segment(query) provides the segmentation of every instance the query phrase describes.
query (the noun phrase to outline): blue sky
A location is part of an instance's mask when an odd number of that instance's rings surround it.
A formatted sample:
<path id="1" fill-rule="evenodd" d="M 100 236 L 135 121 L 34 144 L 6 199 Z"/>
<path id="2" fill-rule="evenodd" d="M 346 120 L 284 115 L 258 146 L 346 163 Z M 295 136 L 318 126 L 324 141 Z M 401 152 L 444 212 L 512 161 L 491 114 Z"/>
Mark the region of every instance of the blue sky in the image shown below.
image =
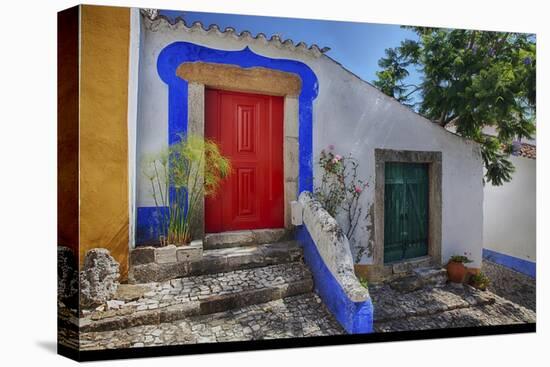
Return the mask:
<path id="1" fill-rule="evenodd" d="M 223 14 L 192 12 L 183 11 L 183 18 L 189 24 L 195 21 L 200 21 L 206 26 L 215 23 L 221 28 L 232 27 L 239 31 L 248 30 L 254 35 L 258 33 L 264 33 L 268 38 L 277 33 L 283 39 L 291 38 L 295 43 L 302 41 L 309 45 L 315 43 L 321 48 L 326 46 L 332 49 L 326 53 L 348 69 L 370 83 L 376 78 L 375 72 L 379 70 L 378 61 L 384 54 L 384 49 L 398 46 L 405 38 L 416 39 L 416 34 L 396 25 L 375 24 L 284 18 Z M 181 15 L 181 11 L 170 11 L 164 10 L 160 13 L 172 18 Z M 411 82 L 416 83 L 419 75 L 415 74 L 411 76 Z"/>

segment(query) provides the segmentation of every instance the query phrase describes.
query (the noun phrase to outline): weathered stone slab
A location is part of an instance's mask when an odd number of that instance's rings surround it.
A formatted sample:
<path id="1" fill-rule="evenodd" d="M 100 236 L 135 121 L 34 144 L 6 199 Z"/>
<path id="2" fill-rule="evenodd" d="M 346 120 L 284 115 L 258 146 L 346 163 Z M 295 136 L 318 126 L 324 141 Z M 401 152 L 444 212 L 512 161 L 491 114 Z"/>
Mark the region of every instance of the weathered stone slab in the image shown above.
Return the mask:
<path id="1" fill-rule="evenodd" d="M 176 252 L 176 248 L 177 249 L 175 245 L 169 245 L 167 246 L 155 248 L 155 262 L 158 264 L 168 264 L 177 262 Z"/>
<path id="2" fill-rule="evenodd" d="M 418 268 L 413 270 L 413 274 L 417 277 L 421 279 L 423 286 L 442 287 L 446 285 L 448 279 L 447 274 L 447 270 L 443 268 L 424 267 Z"/>
<path id="3" fill-rule="evenodd" d="M 262 246 L 263 254 L 266 262 L 284 262 L 303 261 L 303 250 L 297 241 L 287 241 L 274 244 L 267 246 Z"/>
<path id="4" fill-rule="evenodd" d="M 176 257 L 178 262 L 187 262 L 200 260 L 203 255 L 203 247 L 202 240 L 194 240 L 189 245 L 178 247 L 176 251 Z"/>
<path id="5" fill-rule="evenodd" d="M 391 282 L 390 285 L 394 290 L 402 292 L 410 292 L 419 289 L 423 287 L 423 283 L 421 279 L 416 276 L 412 275 L 397 279 Z"/>
<path id="6" fill-rule="evenodd" d="M 420 258 L 408 260 L 396 263 L 392 265 L 392 270 L 394 274 L 403 274 L 412 272 L 415 269 L 421 267 L 430 267 L 432 259 L 428 256 Z"/>
<path id="7" fill-rule="evenodd" d="M 204 248 L 206 249 L 225 248 L 223 247 L 241 246 L 252 245 L 256 242 L 252 231 L 232 231 L 230 232 L 219 233 L 211 234 L 206 234 L 205 239 Z"/>
<path id="8" fill-rule="evenodd" d="M 130 265 L 139 265 L 151 263 L 155 262 L 155 248 L 151 246 L 141 246 L 135 248 L 131 250 L 130 255 Z"/>
<path id="9" fill-rule="evenodd" d="M 286 234 L 286 230 L 283 228 L 279 229 L 261 229 L 252 231 L 255 243 L 259 244 L 263 244 L 274 243 L 283 240 Z"/>
<path id="10" fill-rule="evenodd" d="M 130 269 L 129 278 L 129 283 L 144 283 L 161 281 L 195 275 L 212 274 L 271 265 L 288 263 L 303 260 L 303 251 L 297 241 L 288 241 L 271 244 L 267 244 L 255 246 L 234 247 L 212 250 L 205 250 L 200 258 L 194 261 L 164 264 L 152 263 L 132 266 Z"/>
<path id="11" fill-rule="evenodd" d="M 151 287 L 147 285 L 125 284 L 120 284 L 118 288 L 116 293 L 113 298 L 121 301 L 128 302 L 135 301 L 139 299 L 144 296 L 144 294 L 150 291 Z"/>

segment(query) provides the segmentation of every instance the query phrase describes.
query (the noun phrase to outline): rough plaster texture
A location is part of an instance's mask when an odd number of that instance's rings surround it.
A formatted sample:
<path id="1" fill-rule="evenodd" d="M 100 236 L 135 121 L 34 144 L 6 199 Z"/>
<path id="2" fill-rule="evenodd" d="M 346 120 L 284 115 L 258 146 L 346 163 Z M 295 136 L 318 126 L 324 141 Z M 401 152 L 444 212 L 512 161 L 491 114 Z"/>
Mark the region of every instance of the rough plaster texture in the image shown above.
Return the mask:
<path id="1" fill-rule="evenodd" d="M 351 301 L 356 302 L 361 302 L 367 300 L 369 296 L 367 289 L 360 284 L 354 273 L 354 265 L 349 243 L 341 228 L 333 217 L 325 210 L 324 210 L 319 202 L 313 199 L 311 193 L 304 192 L 299 195 L 299 201 L 303 208 L 303 222 L 315 243 L 318 251 L 326 265 L 343 289 Z"/>
<path id="2" fill-rule="evenodd" d="M 510 157 L 516 170 L 512 177 L 512 181 L 501 186 L 493 186 L 487 183 L 484 188 L 484 216 L 483 247 L 499 253 L 534 262 L 536 261 L 536 160 L 520 157 Z"/>
<path id="3" fill-rule="evenodd" d="M 129 8 L 94 6 L 82 5 L 81 10 L 80 111 L 80 130 L 79 134 L 80 150 L 80 262 L 84 259 L 84 253 L 91 248 L 103 247 L 109 249 L 112 255 L 121 265 L 121 273 L 125 276 L 127 272 L 129 245 L 128 144 L 128 122 L 127 118 L 128 98 L 128 79 L 130 12 Z"/>
<path id="4" fill-rule="evenodd" d="M 254 52 L 267 57 L 297 60 L 309 66 L 317 76 L 319 84 L 319 94 L 313 105 L 313 161 L 328 144 L 335 144 L 335 151 L 342 154 L 352 153 L 360 162 L 359 175 L 371 183 L 370 188 L 360 197 L 364 215 L 370 212 L 374 200 L 375 148 L 424 151 L 441 151 L 443 156 L 442 179 L 442 262 L 454 254 L 468 252 L 474 261 L 472 266 L 479 267 L 481 263 L 483 211 L 482 163 L 478 145 L 460 138 L 425 119 L 360 79 L 327 56 L 301 49 L 289 49 L 259 38 L 246 37 L 240 38 L 232 34 L 223 34 L 216 30 L 205 31 L 195 27 L 187 30 L 181 22 L 171 26 L 164 19 L 153 22 L 142 20 L 142 40 L 140 60 L 140 110 L 138 118 L 138 165 L 142 156 L 166 145 L 168 140 L 168 89 L 158 75 L 156 65 L 158 56 L 162 49 L 173 42 L 184 41 L 222 50 L 241 50 L 247 46 Z M 354 240 L 353 255 L 369 244 L 371 220 L 367 218 L 361 221 Z M 137 206 L 154 206 L 144 179 L 138 175 Z M 357 261 L 362 264 L 371 264 L 374 259 L 366 253 Z M 314 174 L 316 181 L 320 176 L 319 167 L 314 166 Z"/>

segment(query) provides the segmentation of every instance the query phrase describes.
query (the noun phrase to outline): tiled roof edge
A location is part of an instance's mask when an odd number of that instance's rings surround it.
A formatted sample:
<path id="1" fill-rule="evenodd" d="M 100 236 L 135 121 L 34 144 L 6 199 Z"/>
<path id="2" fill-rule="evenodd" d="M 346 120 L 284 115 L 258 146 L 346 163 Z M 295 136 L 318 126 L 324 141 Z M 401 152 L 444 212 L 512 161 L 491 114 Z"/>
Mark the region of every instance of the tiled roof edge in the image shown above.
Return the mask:
<path id="1" fill-rule="evenodd" d="M 259 40 L 280 49 L 285 49 L 293 51 L 301 51 L 310 53 L 318 57 L 330 50 L 330 47 L 320 47 L 316 44 L 308 45 L 303 42 L 296 43 L 291 39 L 283 39 L 278 35 L 274 35 L 269 38 L 263 33 L 259 33 L 254 36 L 250 31 L 246 30 L 238 32 L 232 27 L 227 27 L 223 30 L 216 24 L 212 24 L 207 27 L 200 21 L 195 21 L 189 26 L 182 17 L 176 17 L 173 22 L 166 16 L 156 13 L 153 19 L 151 16 L 151 12 L 147 12 L 141 9 L 141 13 L 144 19 L 149 23 L 148 27 L 153 30 L 157 29 L 162 25 L 168 26 L 174 29 L 181 27 L 190 32 L 197 31 L 207 33 L 216 33 L 220 36 L 225 37 L 229 36 L 234 37 L 239 40 Z"/>

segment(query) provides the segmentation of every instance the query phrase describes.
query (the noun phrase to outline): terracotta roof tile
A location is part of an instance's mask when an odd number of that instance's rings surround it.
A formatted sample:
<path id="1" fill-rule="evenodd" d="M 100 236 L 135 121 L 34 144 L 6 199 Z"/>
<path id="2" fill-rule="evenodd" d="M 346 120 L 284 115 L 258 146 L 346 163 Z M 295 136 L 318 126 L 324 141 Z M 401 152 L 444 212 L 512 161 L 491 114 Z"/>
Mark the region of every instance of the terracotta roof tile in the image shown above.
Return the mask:
<path id="1" fill-rule="evenodd" d="M 524 143 L 522 143 L 518 156 L 525 157 L 525 158 L 536 159 L 536 146 Z"/>
<path id="2" fill-rule="evenodd" d="M 153 11 L 156 9 L 141 9 L 141 14 L 149 21 L 152 28 L 156 28 L 163 22 L 173 28 L 177 28 L 182 27 L 189 31 L 196 31 L 209 33 L 214 32 L 224 36 L 230 36 L 242 39 L 258 40 L 278 48 L 285 48 L 291 50 L 299 50 L 309 52 L 319 56 L 330 50 L 330 47 L 320 47 L 315 44 L 309 46 L 303 42 L 296 43 L 291 39 L 287 39 L 283 40 L 279 35 L 274 35 L 269 38 L 263 33 L 259 33 L 254 36 L 251 32 L 245 30 L 239 33 L 233 27 L 228 27 L 223 30 L 216 24 L 211 24 L 207 27 L 197 20 L 189 26 L 182 17 L 177 17 L 173 20 L 163 15 Z"/>

